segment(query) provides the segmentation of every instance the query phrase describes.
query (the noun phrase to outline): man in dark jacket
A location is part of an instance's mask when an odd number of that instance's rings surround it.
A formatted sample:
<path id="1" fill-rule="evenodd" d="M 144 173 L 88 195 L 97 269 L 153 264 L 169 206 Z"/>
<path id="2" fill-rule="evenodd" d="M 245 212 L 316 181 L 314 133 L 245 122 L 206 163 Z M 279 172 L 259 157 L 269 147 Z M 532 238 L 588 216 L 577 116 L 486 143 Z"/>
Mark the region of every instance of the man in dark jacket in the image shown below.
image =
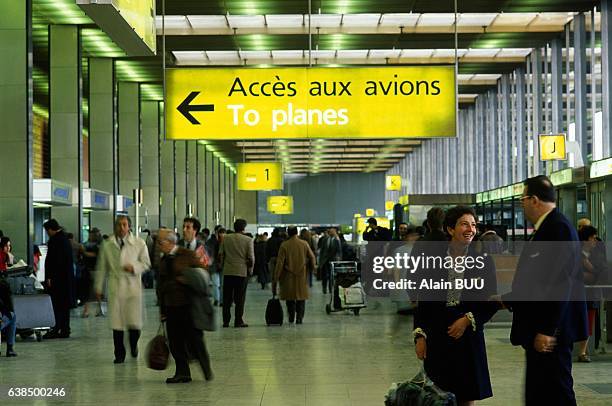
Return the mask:
<path id="1" fill-rule="evenodd" d="M 185 248 L 177 246 L 177 237 L 170 229 L 160 229 L 158 237 L 158 241 L 163 257 L 160 263 L 160 285 L 158 290 L 161 316 L 161 320 L 166 320 L 169 346 L 176 365 L 176 371 L 174 376 L 166 379 L 166 384 L 191 382 L 187 347 L 200 363 L 206 380 L 212 380 L 213 376 L 207 351 L 204 344 L 201 325 L 195 323 L 192 311 L 193 306 L 191 289 L 187 286 L 183 272 L 200 266 L 200 261 L 194 252 Z"/>
<path id="2" fill-rule="evenodd" d="M 51 219 L 46 222 L 43 225 L 49 237 L 47 254 L 45 262 L 45 270 L 46 288 L 51 297 L 55 316 L 56 326 L 42 338 L 48 339 L 55 338 L 68 338 L 70 334 L 70 309 L 73 303 L 74 290 L 73 292 L 74 271 L 73 252 L 71 244 L 64 231 L 55 219 Z"/>
<path id="3" fill-rule="evenodd" d="M 556 208 L 556 197 L 553 185 L 546 176 L 541 175 L 525 180 L 521 201 L 527 219 L 534 224 L 535 231 L 521 253 L 512 285 L 512 291 L 502 296 L 503 305 L 514 313 L 510 339 L 513 345 L 520 345 L 526 350 L 526 374 L 525 405 L 575 405 L 576 401 L 573 389 L 572 366 L 572 348 L 574 342 L 584 340 L 587 336 L 587 315 L 580 263 L 580 248 L 576 231 L 565 216 Z"/>
<path id="4" fill-rule="evenodd" d="M 0 330 L 6 337 L 7 346 L 6 355 L 8 357 L 13 357 L 17 356 L 13 348 L 15 342 L 16 330 L 16 321 L 10 288 L 10 286 L 5 277 L 0 277 Z"/>

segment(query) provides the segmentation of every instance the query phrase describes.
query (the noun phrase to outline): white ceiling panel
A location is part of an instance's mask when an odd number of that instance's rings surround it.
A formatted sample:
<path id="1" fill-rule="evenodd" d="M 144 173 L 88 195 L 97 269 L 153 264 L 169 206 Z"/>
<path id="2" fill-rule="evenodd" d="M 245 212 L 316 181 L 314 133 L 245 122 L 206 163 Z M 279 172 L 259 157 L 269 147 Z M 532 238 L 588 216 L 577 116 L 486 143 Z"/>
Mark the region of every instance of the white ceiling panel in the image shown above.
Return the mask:
<path id="1" fill-rule="evenodd" d="M 219 29 L 228 28 L 226 17 L 222 15 L 188 15 L 187 17 L 189 20 L 191 26 L 195 29 Z"/>

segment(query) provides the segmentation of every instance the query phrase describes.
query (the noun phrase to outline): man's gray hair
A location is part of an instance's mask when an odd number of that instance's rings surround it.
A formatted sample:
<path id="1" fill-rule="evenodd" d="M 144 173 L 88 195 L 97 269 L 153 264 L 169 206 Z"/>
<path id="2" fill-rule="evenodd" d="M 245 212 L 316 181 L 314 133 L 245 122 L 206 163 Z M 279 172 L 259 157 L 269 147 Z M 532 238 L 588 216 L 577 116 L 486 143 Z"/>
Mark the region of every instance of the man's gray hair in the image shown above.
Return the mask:
<path id="1" fill-rule="evenodd" d="M 178 238 L 176 234 L 173 230 L 169 229 L 160 229 L 159 237 L 161 241 L 162 240 L 167 241 L 171 243 L 176 245 L 178 241 Z"/>

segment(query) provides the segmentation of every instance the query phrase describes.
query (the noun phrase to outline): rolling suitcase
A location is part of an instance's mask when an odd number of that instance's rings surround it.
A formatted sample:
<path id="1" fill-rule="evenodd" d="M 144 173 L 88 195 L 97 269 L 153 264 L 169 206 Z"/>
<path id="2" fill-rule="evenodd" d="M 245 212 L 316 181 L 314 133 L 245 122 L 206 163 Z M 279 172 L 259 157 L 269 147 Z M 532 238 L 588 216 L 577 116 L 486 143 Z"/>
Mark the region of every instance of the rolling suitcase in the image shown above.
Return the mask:
<path id="1" fill-rule="evenodd" d="M 265 317 L 266 319 L 266 323 L 268 326 L 273 325 L 279 325 L 279 326 L 283 324 L 283 311 L 282 306 L 280 300 L 274 297 L 269 300 L 267 304 Z"/>

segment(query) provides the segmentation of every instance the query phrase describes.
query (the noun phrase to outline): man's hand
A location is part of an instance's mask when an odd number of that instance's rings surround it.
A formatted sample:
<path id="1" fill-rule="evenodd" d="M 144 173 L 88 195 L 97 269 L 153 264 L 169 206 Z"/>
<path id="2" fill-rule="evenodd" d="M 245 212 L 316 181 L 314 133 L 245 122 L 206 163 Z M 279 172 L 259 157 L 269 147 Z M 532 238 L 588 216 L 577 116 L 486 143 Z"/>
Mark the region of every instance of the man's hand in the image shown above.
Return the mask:
<path id="1" fill-rule="evenodd" d="M 464 333 L 466 328 L 471 324 L 469 320 L 465 315 L 455 321 L 448 329 L 448 335 L 453 338 L 457 339 L 461 338 Z"/>
<path id="2" fill-rule="evenodd" d="M 533 343 L 534 349 L 538 352 L 544 353 L 553 351 L 556 344 L 557 339 L 553 336 L 549 336 L 542 334 L 538 333 L 535 338 Z"/>
<path id="3" fill-rule="evenodd" d="M 124 271 L 130 273 L 135 273 L 133 265 L 129 264 L 123 266 Z"/>
<path id="4" fill-rule="evenodd" d="M 427 350 L 427 346 L 426 341 L 424 337 L 418 337 L 416 340 L 415 349 L 416 355 L 419 360 L 424 360 L 426 357 Z"/>
<path id="5" fill-rule="evenodd" d="M 51 279 L 47 279 L 46 282 L 46 286 L 47 288 L 51 288 Z"/>

